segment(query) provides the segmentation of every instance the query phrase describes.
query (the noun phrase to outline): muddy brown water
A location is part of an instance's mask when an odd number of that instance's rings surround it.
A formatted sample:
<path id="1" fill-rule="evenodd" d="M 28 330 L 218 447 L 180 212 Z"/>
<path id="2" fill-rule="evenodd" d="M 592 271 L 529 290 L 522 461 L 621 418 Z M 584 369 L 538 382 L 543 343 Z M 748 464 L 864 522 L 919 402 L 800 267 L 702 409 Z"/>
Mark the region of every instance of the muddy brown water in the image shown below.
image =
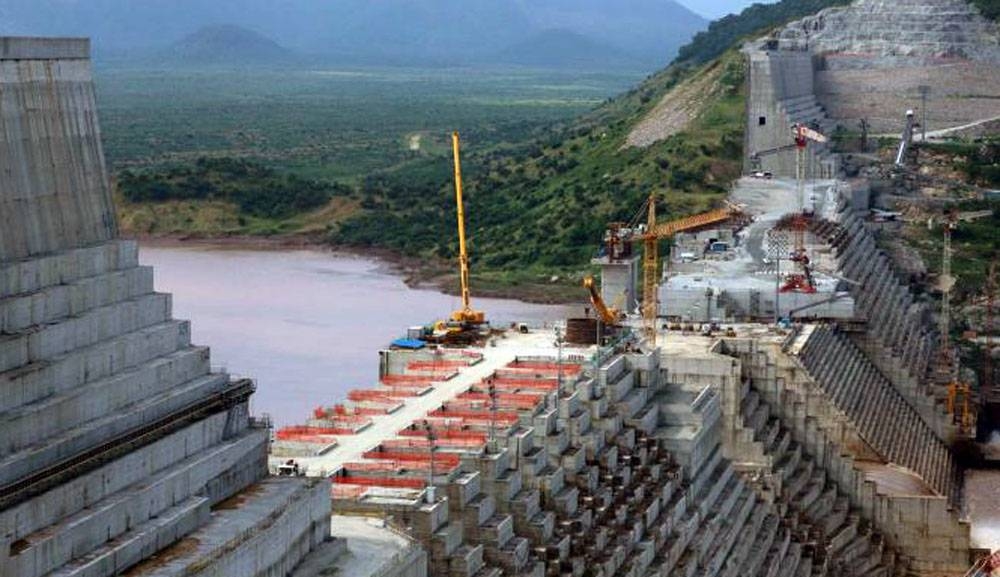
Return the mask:
<path id="1" fill-rule="evenodd" d="M 431 290 L 411 289 L 387 267 L 377 261 L 316 251 L 257 251 L 204 247 L 141 247 L 141 263 L 156 267 L 156 290 L 174 295 L 174 317 L 192 320 L 194 343 L 212 346 L 212 365 L 257 380 L 258 391 L 253 400 L 253 412 L 270 414 L 279 426 L 303 422 L 316 406 L 334 404 L 343 400 L 350 389 L 374 387 L 378 376 L 378 351 L 396 338 L 405 336 L 407 327 L 425 324 L 444 317 L 459 306 L 460 299 Z M 474 306 L 485 311 L 496 326 L 520 321 L 541 326 L 582 313 L 582 307 L 536 305 L 507 300 L 475 299 Z"/>

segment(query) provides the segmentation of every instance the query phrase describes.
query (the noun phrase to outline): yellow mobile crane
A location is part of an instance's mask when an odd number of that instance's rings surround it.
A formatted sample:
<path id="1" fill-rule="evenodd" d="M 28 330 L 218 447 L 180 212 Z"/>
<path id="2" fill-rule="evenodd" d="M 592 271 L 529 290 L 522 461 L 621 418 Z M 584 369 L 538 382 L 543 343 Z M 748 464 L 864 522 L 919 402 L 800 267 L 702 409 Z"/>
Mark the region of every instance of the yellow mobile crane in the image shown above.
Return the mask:
<path id="1" fill-rule="evenodd" d="M 465 344 L 473 342 L 484 336 L 482 329 L 487 325 L 485 313 L 473 309 L 471 303 L 470 274 L 469 258 L 465 226 L 465 217 L 460 150 L 460 137 L 458 131 L 452 134 L 458 236 L 459 240 L 459 265 L 462 308 L 453 312 L 447 320 L 440 320 L 430 326 L 424 328 L 424 341 L 445 344 Z"/>
<path id="2" fill-rule="evenodd" d="M 458 229 L 460 255 L 459 256 L 462 309 L 452 313 L 451 320 L 464 325 L 481 325 L 485 323 L 485 312 L 473 310 L 471 305 L 470 272 L 469 259 L 466 240 L 465 219 L 460 151 L 460 137 L 458 132 L 452 133 Z"/>

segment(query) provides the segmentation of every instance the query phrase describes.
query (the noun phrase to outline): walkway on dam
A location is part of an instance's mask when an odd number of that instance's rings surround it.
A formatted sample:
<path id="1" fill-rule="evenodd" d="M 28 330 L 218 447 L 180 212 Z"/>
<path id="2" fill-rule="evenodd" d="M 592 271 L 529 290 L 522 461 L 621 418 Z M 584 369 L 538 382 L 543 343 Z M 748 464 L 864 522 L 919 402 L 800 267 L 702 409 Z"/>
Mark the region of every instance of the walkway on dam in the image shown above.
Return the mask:
<path id="1" fill-rule="evenodd" d="M 370 426 L 354 435 L 335 436 L 338 446 L 326 454 L 314 457 L 303 457 L 294 459 L 306 470 L 308 476 L 328 476 L 346 463 L 361 461 L 364 453 L 375 448 L 384 441 L 397 437 L 398 432 L 413 423 L 419 421 L 446 402 L 458 396 L 519 357 L 534 356 L 550 356 L 554 358 L 558 355 L 554 333 L 549 331 L 537 331 L 530 334 L 505 333 L 506 337 L 495 340 L 496 346 L 490 346 L 479 349 L 483 354 L 483 360 L 478 364 L 464 368 L 452 379 L 435 383 L 431 392 L 419 397 L 407 398 L 403 408 L 387 416 L 376 417 Z M 589 349 L 573 348 L 565 346 L 562 355 L 591 355 L 595 352 L 593 347 Z"/>

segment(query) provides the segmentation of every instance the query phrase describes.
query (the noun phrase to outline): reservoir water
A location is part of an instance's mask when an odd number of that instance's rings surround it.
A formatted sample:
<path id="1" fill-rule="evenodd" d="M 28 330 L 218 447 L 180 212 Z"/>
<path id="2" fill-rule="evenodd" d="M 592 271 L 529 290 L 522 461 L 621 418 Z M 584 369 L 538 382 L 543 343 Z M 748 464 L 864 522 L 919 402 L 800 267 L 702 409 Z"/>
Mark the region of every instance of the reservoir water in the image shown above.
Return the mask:
<path id="1" fill-rule="evenodd" d="M 155 267 L 157 290 L 174 295 L 174 317 L 192 321 L 194 343 L 211 346 L 213 365 L 256 380 L 259 388 L 253 400 L 255 413 L 270 413 L 278 426 L 303 422 L 315 407 L 341 402 L 349 389 L 374 387 L 378 377 L 378 351 L 396 338 L 405 335 L 406 328 L 443 318 L 460 306 L 460 299 L 430 290 L 413 290 L 378 261 L 315 251 L 252 251 L 205 247 L 141 247 L 141 263 Z M 475 308 L 487 311 L 489 319 L 498 326 L 520 321 L 539 326 L 582 312 L 576 307 L 536 305 L 505 300 L 475 299 Z"/>

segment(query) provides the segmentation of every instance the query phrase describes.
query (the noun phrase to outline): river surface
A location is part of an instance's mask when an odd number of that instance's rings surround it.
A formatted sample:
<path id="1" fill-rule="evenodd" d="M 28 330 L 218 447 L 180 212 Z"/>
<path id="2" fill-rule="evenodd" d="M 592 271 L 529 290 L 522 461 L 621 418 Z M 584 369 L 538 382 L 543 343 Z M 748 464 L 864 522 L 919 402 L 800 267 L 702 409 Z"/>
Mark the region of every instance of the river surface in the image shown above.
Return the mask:
<path id="1" fill-rule="evenodd" d="M 195 247 L 143 247 L 140 253 L 142 264 L 155 266 L 157 291 L 173 293 L 174 317 L 192 320 L 194 343 L 212 346 L 212 365 L 257 380 L 258 391 L 253 400 L 254 413 L 269 413 L 278 425 L 304 422 L 315 407 L 341 402 L 350 389 L 374 387 L 378 377 L 378 352 L 394 339 L 405 336 L 406 328 L 443 318 L 459 307 L 461 300 L 432 290 L 412 290 L 378 261 L 315 251 L 253 251 Z M 473 305 L 486 312 L 496 327 L 516 321 L 540 326 L 572 315 L 574 307 L 535 305 L 506 300 L 476 299 Z"/>

